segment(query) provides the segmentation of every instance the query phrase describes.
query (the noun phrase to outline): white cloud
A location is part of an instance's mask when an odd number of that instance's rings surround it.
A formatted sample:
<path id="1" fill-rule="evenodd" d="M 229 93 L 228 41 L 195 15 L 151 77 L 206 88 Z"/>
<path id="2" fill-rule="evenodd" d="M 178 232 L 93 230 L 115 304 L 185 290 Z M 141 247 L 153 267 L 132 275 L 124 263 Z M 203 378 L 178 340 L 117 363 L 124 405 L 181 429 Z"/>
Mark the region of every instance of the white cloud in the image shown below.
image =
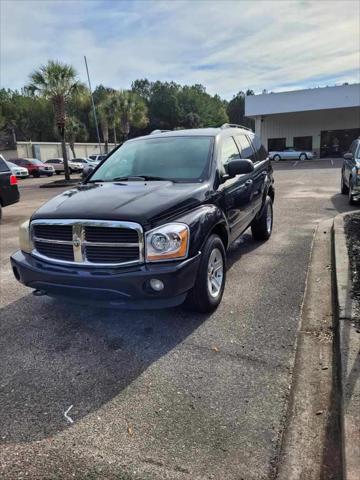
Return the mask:
<path id="1" fill-rule="evenodd" d="M 112 1 L 59 1 L 1 0 L 1 85 L 10 88 L 18 88 L 25 84 L 31 71 L 50 58 L 54 58 L 71 63 L 76 67 L 82 79 L 85 80 L 83 54 L 87 55 L 94 85 L 101 83 L 118 88 L 127 88 L 133 79 L 147 77 L 151 79 L 172 80 L 181 83 L 203 83 L 210 93 L 217 93 L 228 98 L 241 89 L 252 88 L 257 91 L 287 89 L 346 81 L 360 81 L 359 26 L 360 4 L 356 1 L 319 1 L 315 2 L 295 1 L 193 1 L 153 2 L 149 0 L 132 2 Z"/>

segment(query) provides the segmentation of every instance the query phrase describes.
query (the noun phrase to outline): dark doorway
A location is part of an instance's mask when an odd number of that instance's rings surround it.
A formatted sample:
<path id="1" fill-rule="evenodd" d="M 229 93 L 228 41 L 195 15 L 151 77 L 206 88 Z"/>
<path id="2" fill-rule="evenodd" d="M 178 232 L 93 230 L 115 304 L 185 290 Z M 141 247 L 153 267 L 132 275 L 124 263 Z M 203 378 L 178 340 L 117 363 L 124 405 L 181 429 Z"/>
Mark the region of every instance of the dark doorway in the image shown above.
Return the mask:
<path id="1" fill-rule="evenodd" d="M 269 138 L 268 141 L 268 151 L 284 151 L 286 147 L 286 138 Z"/>
<path id="2" fill-rule="evenodd" d="M 323 157 L 340 157 L 349 150 L 349 148 L 353 140 L 354 140 L 360 136 L 360 128 L 356 128 L 354 129 L 335 130 L 329 131 L 321 131 L 320 156 Z"/>
<path id="3" fill-rule="evenodd" d="M 294 145 L 293 145 L 296 150 L 308 151 L 312 151 L 312 136 L 303 136 L 301 137 L 294 137 L 293 141 Z"/>

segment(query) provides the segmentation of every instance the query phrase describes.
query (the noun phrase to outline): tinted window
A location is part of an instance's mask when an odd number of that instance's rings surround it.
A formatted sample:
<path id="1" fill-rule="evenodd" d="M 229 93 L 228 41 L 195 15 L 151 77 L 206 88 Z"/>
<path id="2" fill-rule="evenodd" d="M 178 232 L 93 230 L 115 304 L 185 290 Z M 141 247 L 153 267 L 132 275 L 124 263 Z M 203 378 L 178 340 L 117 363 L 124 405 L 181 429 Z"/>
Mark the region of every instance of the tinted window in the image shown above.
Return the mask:
<path id="1" fill-rule="evenodd" d="M 30 163 L 34 165 L 39 165 L 39 166 L 43 164 L 40 160 L 36 159 L 30 159 L 29 162 Z"/>
<path id="2" fill-rule="evenodd" d="M 254 149 L 255 149 L 258 162 L 266 159 L 268 155 L 266 150 L 262 144 L 259 138 L 260 137 L 254 136 L 252 139 Z"/>
<path id="3" fill-rule="evenodd" d="M 286 147 L 286 138 L 269 138 L 268 141 L 268 150 L 269 152 L 274 151 L 284 151 Z"/>
<path id="4" fill-rule="evenodd" d="M 207 176 L 210 153 L 213 141 L 212 137 L 201 137 L 190 136 L 186 137 L 167 137 L 133 141 L 126 143 L 112 154 L 108 158 L 94 174 L 91 178 L 92 181 L 96 180 L 111 181 L 118 177 L 137 176 L 153 176 L 180 181 L 191 181 L 202 180 Z"/>
<path id="5" fill-rule="evenodd" d="M 253 161 L 254 162 L 256 161 L 256 157 L 253 149 L 247 136 L 243 134 L 244 135 L 238 135 L 235 137 L 241 153 L 241 158 L 245 159 L 249 159 Z"/>
<path id="6" fill-rule="evenodd" d="M 226 166 L 230 161 L 240 159 L 240 157 L 238 149 L 234 140 L 233 137 L 226 137 L 223 141 L 221 149 L 220 162 L 220 167 L 223 173 L 227 172 L 226 171 Z"/>
<path id="7" fill-rule="evenodd" d="M 9 170 L 9 168 L 5 162 L 0 158 L 0 172 L 8 172 Z"/>
<path id="8" fill-rule="evenodd" d="M 305 136 L 301 137 L 294 137 L 294 146 L 295 150 L 306 150 L 311 151 L 312 149 L 312 136 Z"/>

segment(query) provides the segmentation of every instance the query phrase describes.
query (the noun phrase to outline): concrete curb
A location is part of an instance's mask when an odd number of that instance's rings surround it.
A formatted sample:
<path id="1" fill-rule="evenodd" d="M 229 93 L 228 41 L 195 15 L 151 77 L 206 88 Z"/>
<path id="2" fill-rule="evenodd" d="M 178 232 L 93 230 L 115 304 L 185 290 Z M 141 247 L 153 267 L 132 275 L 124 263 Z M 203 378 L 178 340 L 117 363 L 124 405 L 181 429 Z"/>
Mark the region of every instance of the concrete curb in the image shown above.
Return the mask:
<path id="1" fill-rule="evenodd" d="M 349 212 L 345 214 L 337 215 L 334 220 L 334 251 L 335 257 L 336 291 L 337 310 L 339 322 L 339 342 L 341 405 L 342 441 L 343 459 L 343 480 L 358 480 L 360 469 L 360 367 L 359 345 L 360 337 L 357 329 L 351 296 L 351 281 L 347 246 L 344 228 L 344 217 L 356 212 Z"/>

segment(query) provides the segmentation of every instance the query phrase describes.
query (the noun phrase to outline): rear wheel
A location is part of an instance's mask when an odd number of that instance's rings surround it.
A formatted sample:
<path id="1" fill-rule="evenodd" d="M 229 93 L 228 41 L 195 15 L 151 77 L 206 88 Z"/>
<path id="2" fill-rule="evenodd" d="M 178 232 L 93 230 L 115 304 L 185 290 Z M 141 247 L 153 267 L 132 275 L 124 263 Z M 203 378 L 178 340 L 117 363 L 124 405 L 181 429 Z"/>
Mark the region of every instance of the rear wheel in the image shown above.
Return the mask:
<path id="1" fill-rule="evenodd" d="M 281 159 L 280 155 L 274 155 L 273 160 L 277 162 L 281 160 Z"/>
<path id="2" fill-rule="evenodd" d="M 224 246 L 219 236 L 215 235 L 211 235 L 206 242 L 203 251 L 197 276 L 194 287 L 188 294 L 186 301 L 187 306 L 192 310 L 204 313 L 209 313 L 216 309 L 220 303 L 223 295 L 226 277 L 226 259 Z"/>
<path id="3" fill-rule="evenodd" d="M 273 224 L 273 207 L 271 197 L 267 196 L 264 204 L 261 211 L 258 215 L 253 221 L 251 225 L 252 235 L 255 240 L 268 240 L 271 236 Z"/>
<path id="4" fill-rule="evenodd" d="M 32 175 L 33 175 L 34 178 L 39 178 L 40 177 L 40 173 L 35 171 L 34 171 Z"/>

